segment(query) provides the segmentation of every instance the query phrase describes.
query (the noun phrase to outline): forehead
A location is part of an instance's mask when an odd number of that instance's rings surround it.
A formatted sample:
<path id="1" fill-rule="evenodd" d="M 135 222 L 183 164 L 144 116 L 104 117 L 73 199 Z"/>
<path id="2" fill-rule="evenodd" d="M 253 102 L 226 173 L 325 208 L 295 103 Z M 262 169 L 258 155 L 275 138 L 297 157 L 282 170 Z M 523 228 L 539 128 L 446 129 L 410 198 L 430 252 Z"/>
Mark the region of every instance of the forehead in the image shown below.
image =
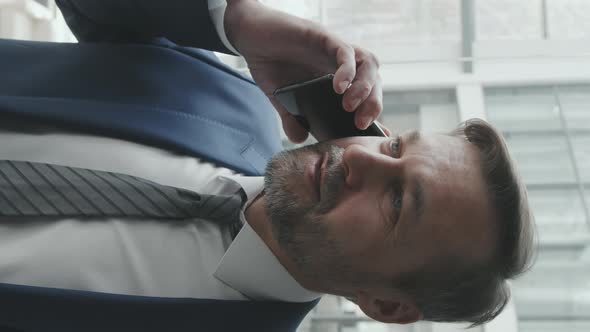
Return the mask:
<path id="1" fill-rule="evenodd" d="M 408 138 L 412 134 L 403 134 L 407 144 L 404 148 L 402 157 L 405 164 L 404 171 L 404 177 L 408 184 L 419 183 L 423 189 L 425 205 L 425 212 L 424 217 L 451 215 L 456 219 L 470 212 L 470 207 L 476 205 L 480 207 L 486 202 L 485 188 L 480 168 L 479 153 L 476 147 L 461 138 L 439 134 L 421 134 L 419 139 Z"/>
<path id="2" fill-rule="evenodd" d="M 441 134 L 422 134 L 418 135 L 414 132 L 409 132 L 402 135 L 403 153 L 403 157 L 408 164 L 412 164 L 413 167 L 408 167 L 408 172 L 414 171 L 431 181 L 447 183 L 456 180 L 459 182 L 466 176 L 470 177 L 479 175 L 479 155 L 476 147 L 460 138 Z"/>
<path id="3" fill-rule="evenodd" d="M 474 195 L 481 196 L 483 188 L 483 179 L 481 175 L 479 152 L 475 146 L 461 138 L 457 137 L 439 134 L 421 134 L 419 139 L 414 139 L 412 143 L 410 138 L 405 140 L 407 144 L 402 149 L 405 164 L 405 177 L 415 177 L 421 180 L 423 186 L 435 197 L 448 198 L 447 200 L 456 196 Z M 404 134 L 404 139 L 412 134 Z"/>
<path id="4" fill-rule="evenodd" d="M 481 171 L 481 165 L 478 148 L 461 138 L 437 134 L 424 134 L 412 146 L 408 146 L 406 152 L 408 177 L 414 177 L 421 180 L 425 189 L 425 211 L 421 223 L 426 226 L 423 230 L 430 233 L 431 239 L 454 251 L 465 251 L 485 253 L 490 241 L 491 212 L 489 206 L 486 188 Z M 479 252 L 476 248 L 483 248 Z"/>
<path id="5" fill-rule="evenodd" d="M 457 202 L 479 201 L 484 198 L 485 188 L 481 171 L 479 152 L 475 146 L 461 138 L 440 134 L 421 134 L 420 138 L 411 143 L 406 139 L 407 143 L 403 152 L 406 164 L 406 177 L 419 180 L 431 196 L 432 208 L 436 210 L 440 204 L 448 204 Z M 412 133 L 406 133 L 401 137 L 408 137 Z"/>

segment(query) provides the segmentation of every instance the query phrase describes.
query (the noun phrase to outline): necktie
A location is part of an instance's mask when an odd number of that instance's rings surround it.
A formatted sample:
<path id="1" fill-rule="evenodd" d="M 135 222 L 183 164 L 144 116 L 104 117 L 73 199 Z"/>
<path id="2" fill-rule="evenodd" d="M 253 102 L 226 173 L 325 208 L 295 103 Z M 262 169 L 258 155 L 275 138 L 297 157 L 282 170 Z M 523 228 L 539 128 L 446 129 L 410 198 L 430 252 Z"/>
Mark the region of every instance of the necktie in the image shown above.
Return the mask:
<path id="1" fill-rule="evenodd" d="M 175 219 L 199 218 L 209 220 L 224 225 L 228 225 L 233 232 L 240 227 L 240 211 L 244 201 L 243 191 L 230 195 L 206 195 L 183 189 L 163 185 L 138 177 L 116 173 L 42 163 L 5 160 L 0 160 L 0 216 L 14 217 L 25 216 L 66 217 L 101 217 Z"/>

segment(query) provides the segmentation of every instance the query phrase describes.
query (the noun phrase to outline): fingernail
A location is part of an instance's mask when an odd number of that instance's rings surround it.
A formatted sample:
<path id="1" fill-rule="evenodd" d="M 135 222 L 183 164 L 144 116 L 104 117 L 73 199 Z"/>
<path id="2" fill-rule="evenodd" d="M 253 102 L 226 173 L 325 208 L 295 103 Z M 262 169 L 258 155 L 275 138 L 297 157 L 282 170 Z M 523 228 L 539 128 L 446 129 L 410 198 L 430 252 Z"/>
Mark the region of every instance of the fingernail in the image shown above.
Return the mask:
<path id="1" fill-rule="evenodd" d="M 360 123 L 360 129 L 364 129 L 363 130 L 367 129 L 370 124 L 371 124 L 372 120 L 372 119 L 370 116 L 364 115 L 359 117 L 361 118 L 359 119 Z"/>
<path id="2" fill-rule="evenodd" d="M 348 87 L 350 83 L 348 82 L 350 81 L 344 81 L 340 83 L 339 86 L 341 93 L 344 93 Z"/>
<path id="3" fill-rule="evenodd" d="M 351 111 L 355 110 L 358 106 L 360 102 L 360 99 L 358 98 L 354 99 L 353 99 L 350 104 L 350 111 Z"/>

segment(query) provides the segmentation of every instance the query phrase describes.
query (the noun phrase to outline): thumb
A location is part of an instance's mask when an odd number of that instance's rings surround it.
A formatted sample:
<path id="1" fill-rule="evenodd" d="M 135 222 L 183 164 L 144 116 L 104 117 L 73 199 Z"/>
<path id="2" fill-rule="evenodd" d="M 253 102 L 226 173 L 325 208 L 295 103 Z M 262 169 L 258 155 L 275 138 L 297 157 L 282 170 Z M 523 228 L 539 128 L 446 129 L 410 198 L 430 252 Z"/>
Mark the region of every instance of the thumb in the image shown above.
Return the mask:
<path id="1" fill-rule="evenodd" d="M 288 112 L 285 109 L 277 100 L 271 97 L 271 102 L 277 111 L 281 119 L 282 123 L 283 129 L 285 133 L 291 142 L 296 143 L 301 143 L 307 139 L 308 135 L 308 131 L 300 125 L 296 118 Z"/>

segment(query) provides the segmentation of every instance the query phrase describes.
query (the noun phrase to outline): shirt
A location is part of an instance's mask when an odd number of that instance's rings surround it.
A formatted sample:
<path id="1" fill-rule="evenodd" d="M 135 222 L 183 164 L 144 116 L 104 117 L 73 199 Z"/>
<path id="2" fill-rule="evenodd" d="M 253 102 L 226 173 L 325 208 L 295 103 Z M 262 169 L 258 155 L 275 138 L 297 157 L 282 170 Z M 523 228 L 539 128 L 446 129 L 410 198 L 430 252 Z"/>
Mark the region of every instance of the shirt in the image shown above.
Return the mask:
<path id="1" fill-rule="evenodd" d="M 117 218 L 80 220 L 70 218 L 51 221 L 3 220 L 0 224 L 0 282 L 5 283 L 92 291 L 131 295 L 239 300 L 273 300 L 304 302 L 318 298 L 319 294 L 307 290 L 297 283 L 246 221 L 242 210 L 241 216 L 244 226 L 233 242 L 227 230 L 221 230 L 217 224 L 202 220 L 181 224 L 152 219 L 139 220 L 126 220 Z M 262 191 L 263 181 L 262 177 L 246 177 L 194 157 L 174 153 L 153 147 L 118 139 L 65 131 L 52 127 L 10 123 L 3 122 L 0 128 L 0 159 L 50 163 L 120 173 L 141 177 L 162 184 L 186 189 L 206 194 L 230 194 L 242 187 L 249 198 L 246 206 Z"/>
<path id="2" fill-rule="evenodd" d="M 208 0 L 208 5 L 209 13 L 218 35 L 223 44 L 231 51 L 237 55 L 241 55 L 233 46 L 229 41 L 225 32 L 224 23 L 224 16 L 227 5 L 227 2 L 224 0 Z"/>

